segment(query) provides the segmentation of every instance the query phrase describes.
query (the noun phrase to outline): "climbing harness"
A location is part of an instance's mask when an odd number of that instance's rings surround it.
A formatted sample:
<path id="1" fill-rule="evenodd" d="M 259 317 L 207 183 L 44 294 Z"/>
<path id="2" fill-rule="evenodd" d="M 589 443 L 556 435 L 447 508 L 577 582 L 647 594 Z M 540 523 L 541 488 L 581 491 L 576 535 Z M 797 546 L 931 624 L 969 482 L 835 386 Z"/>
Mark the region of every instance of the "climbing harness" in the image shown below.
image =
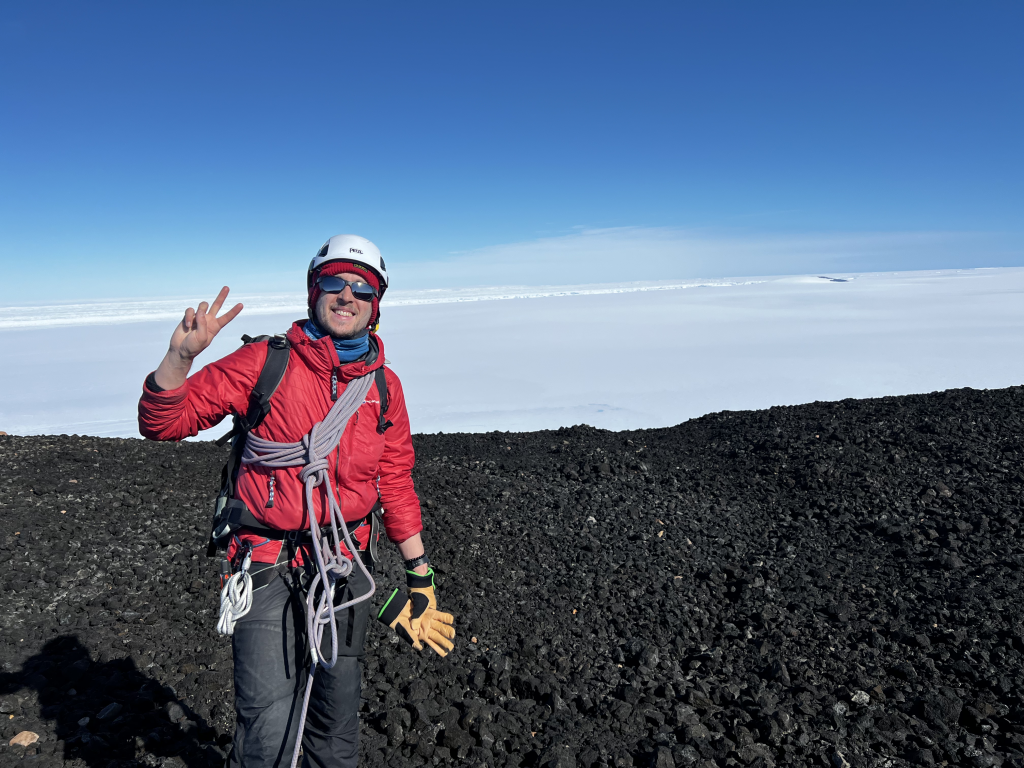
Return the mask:
<path id="1" fill-rule="evenodd" d="M 328 456 L 336 449 L 348 422 L 362 404 L 374 381 L 374 376 L 368 375 L 351 380 L 322 422 L 317 423 L 301 441 L 290 443 L 279 443 L 248 435 L 241 460 L 242 464 L 276 469 L 302 466 L 299 476 L 305 487 L 305 499 L 315 571 L 306 597 L 306 622 L 311 661 L 291 767 L 297 766 L 309 700 L 317 667 L 333 668 L 338 660 L 338 626 L 336 614 L 370 598 L 375 592 L 376 584 L 355 547 L 330 480 Z M 334 594 L 337 583 L 346 580 L 353 570 L 353 562 L 341 552 L 342 540 L 370 584 L 369 591 L 335 607 Z M 322 485 L 321 495 L 328 503 L 330 530 L 325 534 L 317 523 L 314 489 Z M 329 661 L 320 653 L 325 626 L 330 626 L 332 649 Z"/>

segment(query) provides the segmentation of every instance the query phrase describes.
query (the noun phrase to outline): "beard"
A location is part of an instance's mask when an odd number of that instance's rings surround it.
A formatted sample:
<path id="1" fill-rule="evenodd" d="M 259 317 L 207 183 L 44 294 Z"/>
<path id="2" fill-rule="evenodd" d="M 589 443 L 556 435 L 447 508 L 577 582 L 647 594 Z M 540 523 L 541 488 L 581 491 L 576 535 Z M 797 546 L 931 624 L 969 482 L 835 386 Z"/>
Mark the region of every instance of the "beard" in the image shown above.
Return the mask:
<path id="1" fill-rule="evenodd" d="M 322 296 L 316 306 L 315 315 L 316 321 L 322 331 L 334 339 L 345 340 L 357 338 L 367 333 L 367 325 L 370 314 L 359 311 L 352 319 L 351 329 L 340 330 L 332 323 L 337 323 L 332 311 L 336 305 L 334 300 Z M 340 307 L 348 311 L 352 310 L 348 307 Z"/>

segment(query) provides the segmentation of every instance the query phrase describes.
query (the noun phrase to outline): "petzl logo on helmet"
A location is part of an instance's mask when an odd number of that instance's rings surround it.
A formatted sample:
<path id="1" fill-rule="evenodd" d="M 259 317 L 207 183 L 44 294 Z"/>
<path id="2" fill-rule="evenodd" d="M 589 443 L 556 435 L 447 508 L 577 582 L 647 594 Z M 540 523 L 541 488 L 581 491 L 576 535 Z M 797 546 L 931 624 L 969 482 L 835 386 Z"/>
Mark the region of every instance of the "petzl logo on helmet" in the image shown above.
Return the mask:
<path id="1" fill-rule="evenodd" d="M 349 253 L 356 253 L 362 255 L 364 255 L 362 251 L 358 249 L 349 247 Z"/>

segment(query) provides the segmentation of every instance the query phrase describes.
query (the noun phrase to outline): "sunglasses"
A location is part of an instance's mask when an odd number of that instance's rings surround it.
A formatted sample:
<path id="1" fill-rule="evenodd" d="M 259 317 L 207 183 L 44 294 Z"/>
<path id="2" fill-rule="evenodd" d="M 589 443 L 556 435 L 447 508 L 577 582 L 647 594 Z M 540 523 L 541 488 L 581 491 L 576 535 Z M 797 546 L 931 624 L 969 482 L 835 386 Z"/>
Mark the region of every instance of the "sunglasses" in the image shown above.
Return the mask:
<path id="1" fill-rule="evenodd" d="M 361 281 L 349 281 L 337 276 L 325 276 L 318 279 L 318 283 L 322 291 L 328 293 L 338 293 L 343 292 L 346 286 L 350 288 L 354 298 L 364 301 L 372 301 L 377 295 L 377 291 L 368 283 Z"/>

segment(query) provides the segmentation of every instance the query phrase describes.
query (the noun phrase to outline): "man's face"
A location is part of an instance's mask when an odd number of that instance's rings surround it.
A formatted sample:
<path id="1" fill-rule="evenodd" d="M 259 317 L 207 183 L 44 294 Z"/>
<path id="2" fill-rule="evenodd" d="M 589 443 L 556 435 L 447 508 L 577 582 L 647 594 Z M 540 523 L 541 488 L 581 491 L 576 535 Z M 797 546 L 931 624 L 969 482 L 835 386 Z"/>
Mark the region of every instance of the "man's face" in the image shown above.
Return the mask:
<path id="1" fill-rule="evenodd" d="M 352 294 L 351 288 L 347 286 L 341 293 L 322 292 L 318 298 L 315 311 L 317 322 L 331 337 L 341 339 L 353 338 L 363 331 L 369 323 L 372 311 L 372 302 L 358 300 Z M 365 281 L 365 277 L 359 274 L 345 272 L 337 276 L 349 281 Z"/>

